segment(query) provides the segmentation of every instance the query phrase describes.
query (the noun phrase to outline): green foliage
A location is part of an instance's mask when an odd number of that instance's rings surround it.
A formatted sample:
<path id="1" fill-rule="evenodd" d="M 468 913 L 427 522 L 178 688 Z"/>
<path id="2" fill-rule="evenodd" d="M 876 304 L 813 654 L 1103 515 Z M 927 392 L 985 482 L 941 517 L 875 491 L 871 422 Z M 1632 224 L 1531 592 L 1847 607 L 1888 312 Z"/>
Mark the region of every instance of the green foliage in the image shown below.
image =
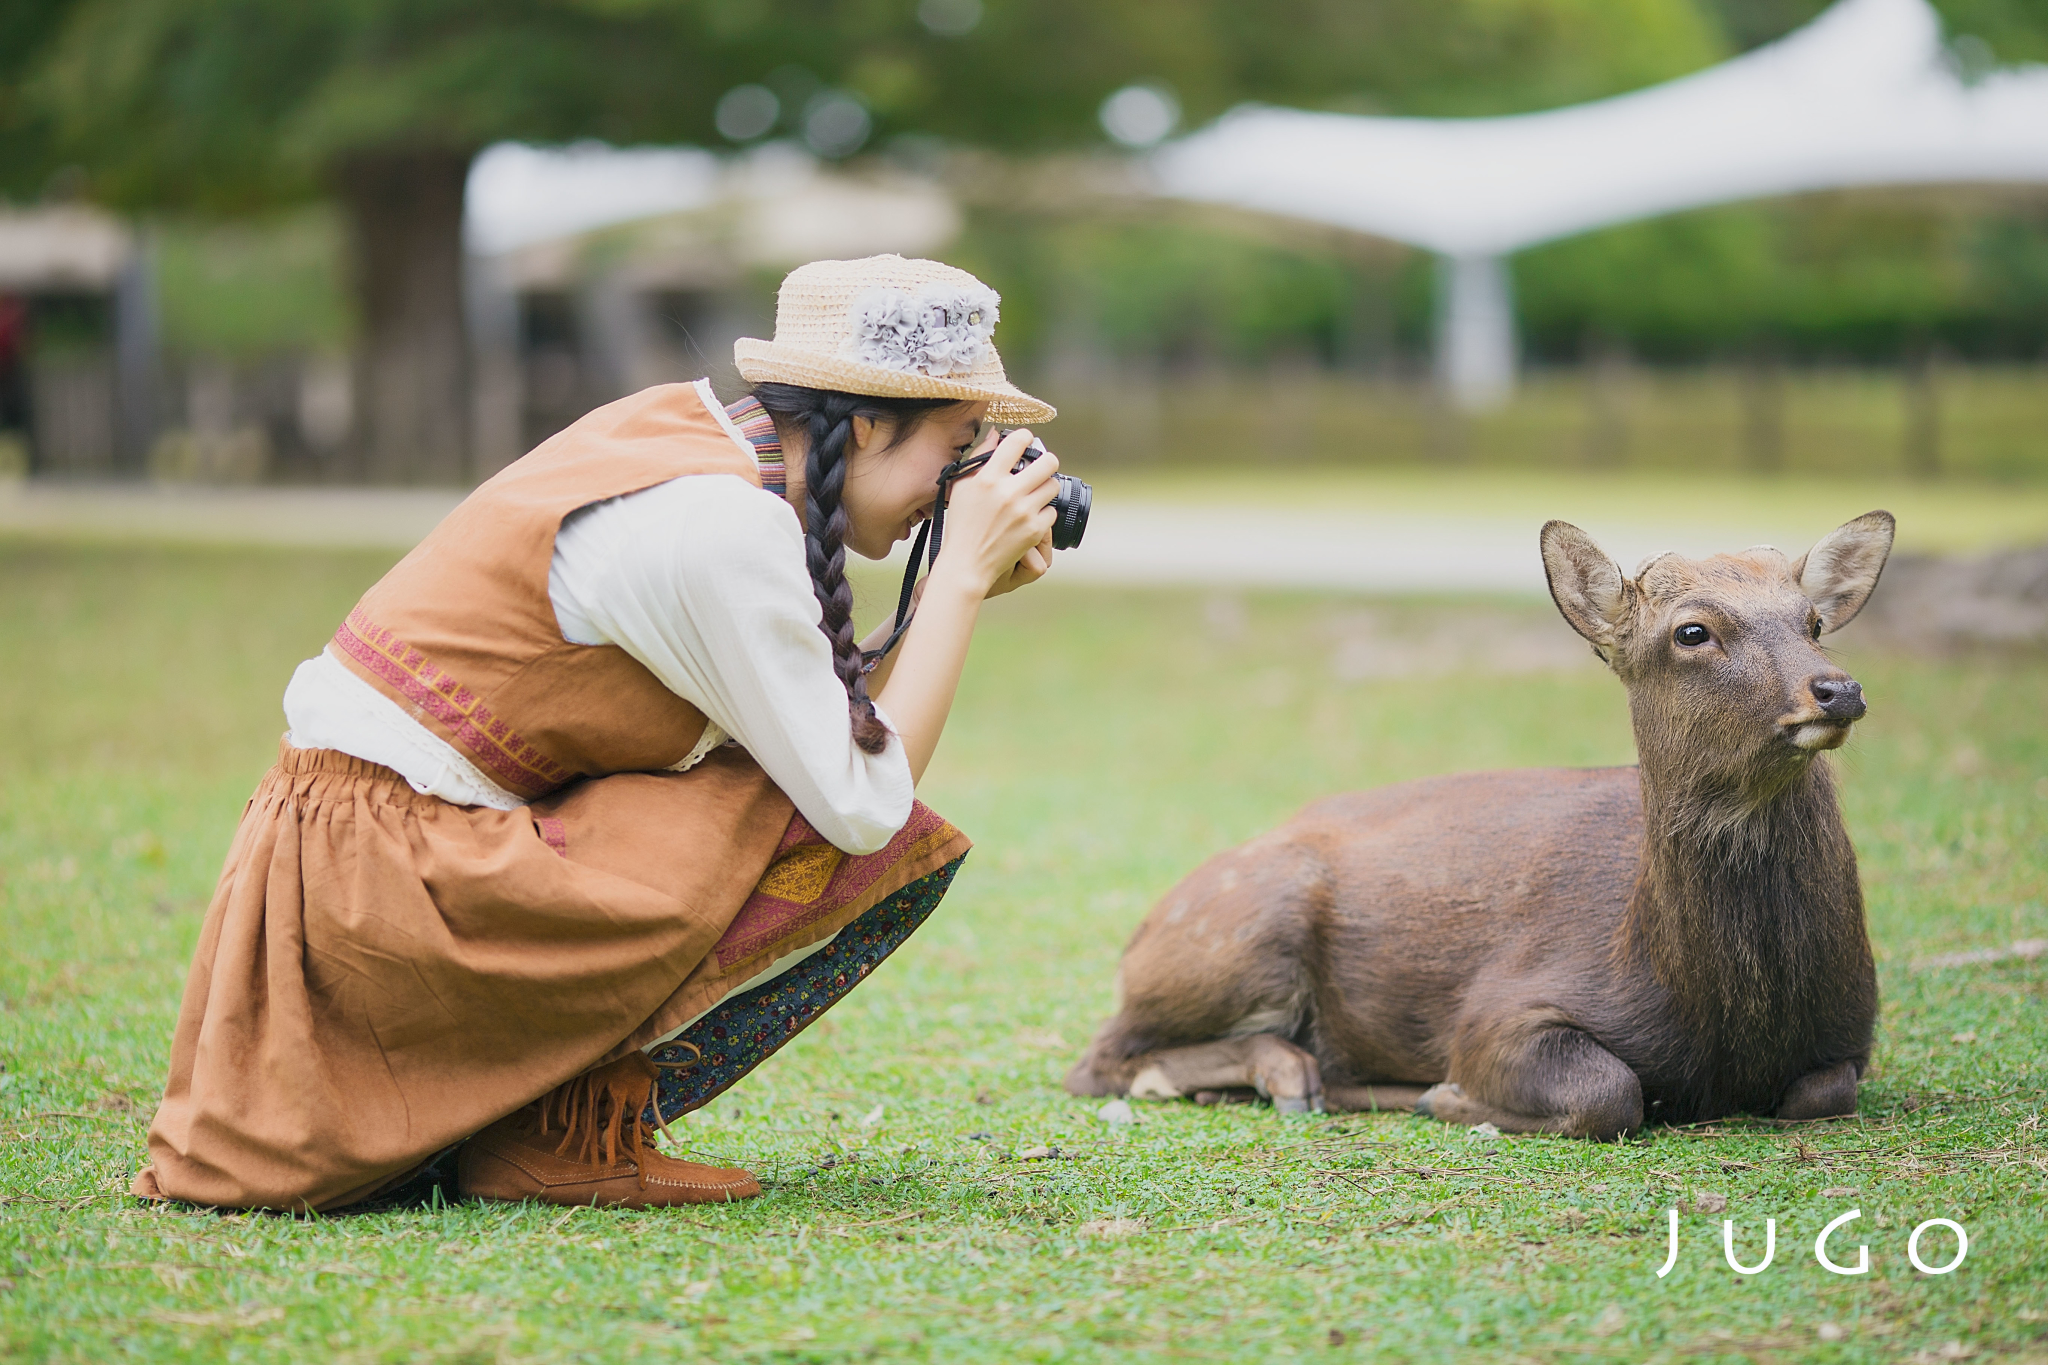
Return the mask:
<path id="1" fill-rule="evenodd" d="M 1747 50 L 1776 39 L 1809 22 L 1825 9 L 1832 0 L 1705 0 L 1703 6 L 1736 48 Z"/>
<path id="2" fill-rule="evenodd" d="M 2035 0 L 1932 0 L 1950 41 L 1972 39 L 1985 45 L 1988 61 L 2006 64 L 2048 61 L 2048 9 Z M 1811 21 L 1827 8 L 1831 0 L 1703 0 L 1703 7 L 1735 46 L 1745 50 L 1780 37 Z"/>
<path id="3" fill-rule="evenodd" d="M 2043 1240 L 2048 962 L 1929 967 L 1925 956 L 2048 935 L 2048 668 L 2038 658 L 1935 662 L 1847 654 L 1875 704 L 1841 766 L 1849 823 L 1863 860 L 1884 1001 L 1878 1049 L 1857 1122 L 1657 1129 L 1621 1146 L 1538 1138 L 1492 1141 L 1402 1115 L 1282 1120 L 1263 1107 L 1138 1106 L 1145 1122 L 1120 1134 L 1057 1089 L 1057 1077 L 1107 1008 L 1116 951 L 1145 908 L 1191 865 L 1327 791 L 1479 766 L 1628 761 L 1624 698 L 1590 657 L 1558 672 L 1501 676 L 1476 668 L 1359 683 L 1337 677 L 1331 653 L 1364 614 L 1417 641 L 1563 628 L 1548 603 L 1375 602 L 1297 595 L 1035 589 L 992 604 L 926 796 L 979 841 L 945 905 L 899 954 L 779 1055 L 682 1128 L 691 1150 L 763 1172 L 768 1195 L 738 1206 L 645 1213 L 507 1206 L 440 1207 L 315 1220 L 137 1209 L 123 1197 L 159 1087 L 186 962 L 241 802 L 274 751 L 281 687 L 388 559 L 365 555 L 65 548 L 0 546 L 0 656 L 34 664 L 0 671 L 0 923 L 0 1358 L 44 1361 L 736 1360 L 1120 1361 L 1166 1359 L 1896 1360 L 2025 1357 L 2048 1318 L 2048 1240 Z M 1905 1263 L 1905 1236 L 1919 1220 L 1944 1215 L 1969 1227 L 1972 1256 L 1953 1276 L 1924 1278 Z M 1860 1280 L 1824 1275 L 1808 1253 L 1821 1224 L 1859 1206 L 1843 1255 L 1868 1242 L 1874 1271 Z M 1764 1217 L 1778 1222 L 1774 1268 L 1740 1281 L 1720 1261 L 1724 1215 L 1753 1257 Z M 1680 1267 L 1661 1281 L 1665 1209 L 1683 1208 Z M 1585 506 L 1560 490 L 1549 510 L 1583 518 Z M 1060 1160 L 1015 1159 L 1047 1142 Z"/>
<path id="4" fill-rule="evenodd" d="M 24 0 L 0 20 L 0 129 L 39 127 L 92 169 L 100 193 L 117 201 L 242 206 L 315 191 L 323 165 L 355 149 L 423 144 L 468 149 L 499 138 L 718 143 L 710 112 L 725 89 L 764 80 L 785 94 L 784 131 L 797 126 L 806 97 L 829 85 L 852 89 L 871 107 L 879 136 L 912 133 L 1020 150 L 1099 142 L 1095 111 L 1105 94 L 1135 79 L 1159 80 L 1177 92 L 1191 120 L 1204 120 L 1243 100 L 1427 115 L 1501 114 L 1598 98 L 1680 75 L 1805 22 L 1818 0 L 1383 0 L 1278 0 L 1261 6 L 1206 0 L 1167 5 L 1091 0 L 988 0 L 982 21 L 964 36 L 942 36 L 919 24 L 914 4 L 783 0 Z M 2048 49 L 2048 22 L 2028 0 L 1943 0 L 1951 31 L 1987 41 L 2000 60 L 2035 59 Z"/>
<path id="5" fill-rule="evenodd" d="M 75 359 L 102 354 L 113 339 L 114 321 L 110 300 L 104 295 L 82 292 L 55 292 L 31 300 L 29 310 L 29 334 L 38 356 L 67 356 Z"/>
<path id="6" fill-rule="evenodd" d="M 804 98 L 826 86 L 849 86 L 873 108 L 879 136 L 916 132 L 1017 150 L 1099 142 L 1096 107 L 1112 89 L 1144 77 L 1172 85 L 1198 120 L 1246 99 L 1438 113 L 1504 112 L 1609 94 L 1688 71 L 1719 55 L 1712 29 L 1686 0 L 1407 0 L 1364 7 L 1338 0 L 1286 0 L 1256 9 L 1222 0 L 1170 5 L 1092 0 L 991 0 L 981 24 L 957 39 L 926 31 L 911 5 L 794 0 L 174 0 L 74 0 L 54 41 L 31 84 L 65 151 L 91 168 L 97 192 L 113 201 L 240 208 L 317 191 L 324 169 L 353 151 L 411 145 L 471 150 L 495 139 L 718 143 L 710 118 L 718 96 L 740 82 L 766 80 L 784 93 L 786 128 L 801 118 Z"/>
<path id="7" fill-rule="evenodd" d="M 1690 360 L 1769 337 L 1792 353 L 1891 361 L 1907 346 L 1938 337 L 1965 355 L 2034 357 L 2048 342 L 2048 199 L 1930 192 L 1839 194 L 1716 208 L 1608 229 L 1524 252 L 1514 261 L 1520 318 L 1533 355 L 1551 359 L 1574 357 L 1592 333 L 1623 337 L 1650 355 Z"/>
<path id="8" fill-rule="evenodd" d="M 49 175 L 56 169 L 53 120 L 49 111 L 29 90 L 29 83 L 74 5 L 74 0 L 11 0 L 0 8 L 0 197 L 30 198 L 47 188 Z"/>
<path id="9" fill-rule="evenodd" d="M 1896 363 L 1906 349 L 1938 340 L 1965 357 L 2033 360 L 2048 350 L 2048 196 L 2017 192 L 1919 191 L 1830 194 L 1718 207 L 1605 229 L 1521 252 L 1512 267 L 1526 353 L 1539 362 L 1573 362 L 1602 337 L 1658 360 L 1697 363 L 1767 344 L 1791 357 Z M 1277 234 L 1244 221 L 1167 212 L 1145 217 L 1046 219 L 983 211 L 949 253 L 996 284 L 1005 296 L 1004 348 L 1029 364 L 1079 341 L 1131 359 L 1260 363 L 1278 356 L 1309 356 L 1338 363 L 1402 352 L 1419 359 L 1431 345 L 1432 262 L 1417 252 L 1340 250 L 1331 238 Z"/>
<path id="10" fill-rule="evenodd" d="M 1303 355 L 1329 362 L 1350 356 L 1361 344 L 1359 307 L 1390 288 L 1389 255 L 1368 266 L 1352 258 L 1169 219 L 1014 219 L 983 212 L 949 255 L 984 275 L 1004 293 L 1004 347 L 1024 361 L 1078 344 L 1119 356 L 1180 362 L 1209 359 L 1257 364 L 1276 355 Z"/>
<path id="11" fill-rule="evenodd" d="M 318 191 L 325 168 L 351 151 L 396 145 L 472 149 L 496 138 L 701 141 L 723 52 L 693 36 L 675 6 L 603 6 L 568 0 L 311 3 L 288 0 L 82 0 L 40 77 L 41 96 L 59 117 L 65 144 L 92 168 L 99 194 L 119 202 L 239 209 Z"/>
<path id="12" fill-rule="evenodd" d="M 172 220 L 154 229 L 162 338 L 172 354 L 251 358 L 282 352 L 340 352 L 346 350 L 352 331 L 350 303 L 343 278 L 344 256 L 339 222 L 331 211 L 316 208 L 249 222 Z"/>
<path id="13" fill-rule="evenodd" d="M 1104 4 L 1096 0 L 990 0 L 987 19 L 928 72 L 929 103 L 902 109 L 902 125 L 970 141 L 1024 146 L 1092 141 L 1096 106 L 1107 93 L 1135 79 L 1159 80 L 1175 90 L 1192 122 L 1205 120 L 1244 100 L 1418 114 L 1475 114 L 1520 111 L 1612 94 L 1694 70 L 1721 55 L 1713 30 L 1686 0 L 1401 0 L 1363 6 L 1346 0 L 1279 0 L 1256 6 L 1217 0 L 1172 5 Z"/>
<path id="14" fill-rule="evenodd" d="M 1943 19 L 1946 31 L 1952 40 L 1969 37 L 1985 43 L 1989 60 L 2001 64 L 2048 62 L 2048 7 L 2035 0 L 1932 0 Z"/>
<path id="15" fill-rule="evenodd" d="M 1767 214 L 1753 206 L 1737 206 L 1647 221 L 1599 231 L 1520 253 L 1513 262 L 1518 316 L 1529 351 L 1537 357 L 1576 354 L 1587 332 L 1598 329 L 1650 347 L 1727 345 L 1747 338 L 1757 310 L 1771 307 L 1769 283 L 1776 264 Z"/>

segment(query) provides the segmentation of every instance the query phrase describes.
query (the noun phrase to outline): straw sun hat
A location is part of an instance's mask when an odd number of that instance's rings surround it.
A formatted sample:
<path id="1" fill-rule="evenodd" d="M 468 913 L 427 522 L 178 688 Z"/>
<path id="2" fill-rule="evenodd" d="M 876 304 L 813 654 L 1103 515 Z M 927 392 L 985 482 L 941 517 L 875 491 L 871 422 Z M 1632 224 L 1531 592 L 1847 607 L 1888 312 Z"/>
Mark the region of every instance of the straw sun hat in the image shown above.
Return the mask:
<path id="1" fill-rule="evenodd" d="M 859 394 L 989 401 L 988 419 L 999 424 L 1037 424 L 1054 418 L 1056 409 L 1009 384 L 991 336 L 998 319 L 999 296 L 971 274 L 939 262 L 889 254 L 848 261 L 817 261 L 792 270 L 779 288 L 774 340 L 740 338 L 733 347 L 737 369 L 749 383 L 776 382 Z"/>

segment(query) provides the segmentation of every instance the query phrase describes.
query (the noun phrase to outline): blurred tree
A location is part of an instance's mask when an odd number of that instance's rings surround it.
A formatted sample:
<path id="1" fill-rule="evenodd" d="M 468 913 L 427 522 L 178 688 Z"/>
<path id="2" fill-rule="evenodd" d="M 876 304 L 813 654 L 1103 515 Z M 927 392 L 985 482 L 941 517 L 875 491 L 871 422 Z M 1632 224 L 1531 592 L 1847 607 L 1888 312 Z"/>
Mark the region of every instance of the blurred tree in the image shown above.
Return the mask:
<path id="1" fill-rule="evenodd" d="M 1974 65 L 2012 64 L 2024 62 L 2048 62 L 2048 4 L 2040 0 L 1933 0 L 1941 15 L 1952 46 L 1964 63 L 1966 74 L 1979 74 L 1968 70 Z"/>
<path id="2" fill-rule="evenodd" d="M 2039 356 L 2048 350 L 2048 201 L 2037 192 L 1988 190 L 1849 191 L 1718 207 L 1604 230 L 1533 249 L 1516 257 L 1518 304 L 1528 350 L 1539 361 L 1562 362 L 1580 358 L 1590 337 L 1615 337 L 1652 359 L 1688 362 L 1764 347 L 1790 356 L 1886 363 L 1933 338 L 1965 356 L 1989 360 Z"/>
<path id="3" fill-rule="evenodd" d="M 1105 95 L 1127 83 L 1149 79 L 1172 89 L 1191 123 L 1204 121 L 1245 100 L 1364 111 L 1451 115 L 1515 112 L 1617 93 L 1693 70 L 1723 55 L 1720 35 L 1690 0 L 1270 0 L 1255 6 L 1237 0 L 989 0 L 984 18 L 965 36 L 899 47 L 877 34 L 844 33 L 850 47 L 867 51 L 846 70 L 891 128 L 921 130 L 995 146 L 1041 146 L 1097 141 L 1096 113 Z M 887 72 L 888 80 L 862 85 L 869 72 Z"/>
<path id="4" fill-rule="evenodd" d="M 342 203 L 354 251 L 369 476 L 383 480 L 459 481 L 466 473 L 468 404 L 461 304 L 461 215 L 465 173 L 475 151 L 497 137 L 686 140 L 706 132 L 721 54 L 676 7 L 630 0 L 349 0 L 77 0 L 39 72 L 38 95 L 55 117 L 62 148 L 90 169 L 95 194 L 118 205 L 243 211 L 329 194 Z"/>
<path id="5" fill-rule="evenodd" d="M 2039 0 L 1932 0 L 1950 42 L 1966 70 L 1977 65 L 2048 61 L 2048 5 Z M 1746 50 L 1781 37 L 1816 18 L 1833 0 L 1701 0 L 1704 7 L 1736 47 Z"/>
<path id="6" fill-rule="evenodd" d="M 1023 371 L 1049 360 L 1056 346 L 1063 361 L 1089 363 L 1104 355 L 1175 369 L 1223 364 L 1256 366 L 1281 361 L 1346 366 L 1390 361 L 1398 342 L 1393 291 L 1411 253 L 1405 248 L 1334 233 L 1259 232 L 1260 224 L 1196 211 L 1171 210 L 1130 218 L 1023 218 L 980 210 L 948 257 L 996 284 L 1004 294 L 1005 355 Z"/>
<path id="7" fill-rule="evenodd" d="M 1808 23 L 1828 7 L 1832 0 L 1702 0 L 1703 6 L 1716 20 L 1731 43 L 1740 50 L 1747 50 L 1779 38 Z"/>
<path id="8" fill-rule="evenodd" d="M 342 202 L 354 247 L 371 477 L 449 481 L 465 472 L 466 406 L 460 299 L 460 227 L 463 180 L 474 152 L 496 139 L 718 143 L 714 110 L 721 95 L 741 83 L 763 82 L 780 96 L 779 118 L 758 134 L 807 133 L 826 102 L 852 92 L 881 135 L 918 133 L 1018 150 L 1098 142 L 1097 110 L 1107 93 L 1138 79 L 1164 83 L 1197 120 L 1249 98 L 1308 105 L 1440 114 L 1497 112 L 1597 97 L 1682 73 L 1718 55 L 1718 34 L 1689 0 L 1271 0 L 1256 8 L 1228 0 L 452 0 L 15 0 L 5 19 L 32 39 L 8 55 L 35 63 L 32 107 L 0 86 L 0 119 L 47 119 L 58 150 L 90 170 L 93 193 L 114 204 L 245 211 L 330 193 Z"/>
<path id="9" fill-rule="evenodd" d="M 50 177 L 59 168 L 53 119 L 49 110 L 33 97 L 29 86 L 74 5 L 73 0 L 11 0 L 0 8 L 0 197 L 35 198 L 51 188 Z"/>

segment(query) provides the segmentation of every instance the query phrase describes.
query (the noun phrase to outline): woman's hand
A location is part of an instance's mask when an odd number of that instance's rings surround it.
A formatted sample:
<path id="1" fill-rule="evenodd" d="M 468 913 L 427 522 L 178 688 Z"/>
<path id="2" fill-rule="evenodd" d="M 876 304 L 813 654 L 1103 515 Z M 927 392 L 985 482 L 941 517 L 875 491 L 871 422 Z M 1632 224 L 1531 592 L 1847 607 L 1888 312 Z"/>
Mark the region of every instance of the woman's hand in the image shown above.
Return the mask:
<path id="1" fill-rule="evenodd" d="M 1049 569 L 1054 512 L 1049 507 L 1057 492 L 1057 458 L 1047 452 L 1015 473 L 1009 472 L 1031 445 L 1031 432 L 1019 429 L 1002 440 L 987 463 L 971 475 L 954 483 L 948 500 L 944 539 L 933 577 L 943 577 L 978 597 L 995 596 L 1036 580 Z"/>
<path id="2" fill-rule="evenodd" d="M 1053 552 L 1052 536 L 1049 530 L 1044 538 L 1028 550 L 1007 575 L 1000 577 L 985 595 L 992 598 L 1038 581 L 1050 568 Z"/>
<path id="3" fill-rule="evenodd" d="M 923 582 L 918 610 L 897 652 L 897 658 L 875 698 L 898 731 L 914 781 L 921 780 L 943 729 L 965 661 L 978 610 L 986 597 L 1040 577 L 1049 561 L 1057 460 L 1047 454 L 1011 473 L 1030 441 L 1030 432 L 1019 430 L 1000 442 L 987 464 L 953 485 L 948 503 L 945 537 L 935 566 Z"/>

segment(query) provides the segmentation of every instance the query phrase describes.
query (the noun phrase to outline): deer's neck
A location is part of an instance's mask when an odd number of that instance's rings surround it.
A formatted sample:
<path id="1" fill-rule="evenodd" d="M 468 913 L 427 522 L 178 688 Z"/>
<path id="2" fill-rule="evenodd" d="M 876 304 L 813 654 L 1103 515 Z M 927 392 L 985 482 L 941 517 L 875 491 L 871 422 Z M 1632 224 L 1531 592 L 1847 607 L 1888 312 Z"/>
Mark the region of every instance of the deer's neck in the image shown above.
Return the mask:
<path id="1" fill-rule="evenodd" d="M 1854 854 L 1842 822 L 1830 772 L 1822 761 L 1810 760 L 1762 799 L 1660 776 L 1646 759 L 1643 774 L 1645 848 L 1642 869 L 1623 928 L 1627 948 L 1649 966 L 1672 999 L 1686 1032 L 1686 1046 L 1718 1071 L 1731 1058 L 1782 1056 L 1815 1028 L 1868 952 Z"/>

